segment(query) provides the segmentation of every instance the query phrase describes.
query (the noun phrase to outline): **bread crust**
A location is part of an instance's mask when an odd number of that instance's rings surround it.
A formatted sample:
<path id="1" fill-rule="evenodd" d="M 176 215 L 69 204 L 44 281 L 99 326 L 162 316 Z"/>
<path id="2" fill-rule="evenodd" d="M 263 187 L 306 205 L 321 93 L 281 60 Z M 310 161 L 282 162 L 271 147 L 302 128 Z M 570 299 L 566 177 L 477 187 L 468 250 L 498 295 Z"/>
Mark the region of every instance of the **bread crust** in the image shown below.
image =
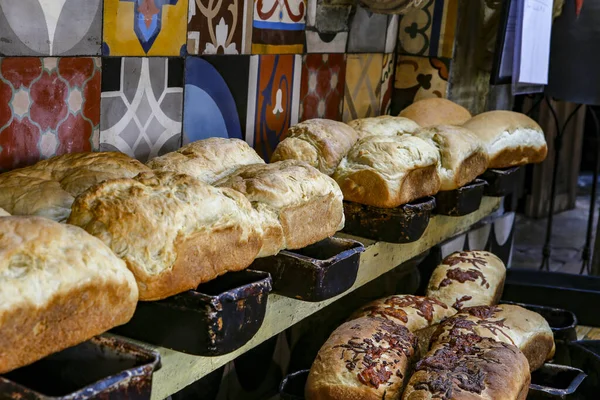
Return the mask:
<path id="1" fill-rule="evenodd" d="M 5 216 L 10 216 L 10 214 L 4 210 L 5 209 L 0 208 L 0 217 Z"/>
<path id="2" fill-rule="evenodd" d="M 398 116 L 408 118 L 423 127 L 429 127 L 439 125 L 462 125 L 472 117 L 470 112 L 465 108 L 449 100 L 441 98 L 431 98 L 418 101 L 405 108 Z"/>
<path id="3" fill-rule="evenodd" d="M 360 139 L 369 136 L 375 135 L 394 136 L 402 134 L 411 134 L 417 131 L 420 127 L 417 123 L 407 118 L 401 117 L 397 117 L 386 115 L 368 118 L 357 119 L 349 122 L 348 125 L 355 129 Z"/>

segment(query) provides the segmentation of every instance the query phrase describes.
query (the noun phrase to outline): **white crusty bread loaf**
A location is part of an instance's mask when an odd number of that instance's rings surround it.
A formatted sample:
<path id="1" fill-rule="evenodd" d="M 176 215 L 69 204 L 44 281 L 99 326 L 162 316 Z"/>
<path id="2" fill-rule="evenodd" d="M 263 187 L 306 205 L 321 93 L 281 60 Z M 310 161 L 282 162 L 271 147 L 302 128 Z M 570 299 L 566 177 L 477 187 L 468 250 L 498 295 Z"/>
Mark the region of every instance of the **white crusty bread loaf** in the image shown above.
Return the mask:
<path id="1" fill-rule="evenodd" d="M 10 214 L 1 208 L 0 209 L 0 217 L 3 216 L 10 216 Z"/>
<path id="2" fill-rule="evenodd" d="M 457 189 L 473 181 L 487 169 L 488 161 L 487 151 L 481 140 L 470 131 L 461 127 L 446 125 L 442 125 L 420 129 L 414 135 L 425 140 L 438 149 L 440 153 L 440 160 L 438 163 L 438 171 L 441 181 L 441 186 L 440 190 L 447 191 Z"/>
<path id="3" fill-rule="evenodd" d="M 464 127 L 470 130 L 484 142 L 489 156 L 489 168 L 503 168 L 541 162 L 547 157 L 547 146 L 543 130 L 536 122 L 524 114 L 500 110 L 483 113 L 474 117 L 464 124 Z"/>
<path id="4" fill-rule="evenodd" d="M 398 116 L 408 118 L 414 121 L 422 127 L 429 127 L 439 125 L 462 125 L 472 117 L 469 111 L 465 108 L 449 100 L 441 98 L 431 98 L 418 101 L 405 108 Z"/>
<path id="5" fill-rule="evenodd" d="M 502 261 L 494 254 L 484 251 L 463 251 L 454 253 L 445 258 L 442 262 L 433 272 L 428 285 L 426 295 L 439 300 L 448 305 L 460 310 L 465 307 L 497 304 L 502 294 L 506 273 L 506 269 Z"/>
<path id="6" fill-rule="evenodd" d="M 441 399 L 464 400 L 526 400 L 531 379 L 526 357 L 513 345 L 495 341 L 491 339 L 473 335 L 468 337 L 457 337 L 454 341 L 433 347 L 426 357 L 418 362 L 415 369 L 402 396 L 402 400 L 426 400 Z"/>
<path id="7" fill-rule="evenodd" d="M 462 309 L 459 313 L 443 322 L 432 337 L 432 346 L 449 342 L 458 335 L 464 335 L 475 334 L 482 337 L 487 337 L 502 342 L 513 344 L 521 350 L 529 362 L 530 370 L 534 371 L 543 365 L 545 361 L 551 360 L 555 351 L 555 345 L 552 331 L 547 321 L 540 315 L 534 312 L 515 305 L 500 304 L 502 305 L 470 307 Z"/>
<path id="8" fill-rule="evenodd" d="M 321 348 L 310 370 L 305 389 L 306 400 L 366 400 L 399 399 L 411 365 L 414 360 L 417 347 L 416 337 L 405 327 L 380 318 L 361 318 L 348 322 L 337 328 Z"/>
<path id="9" fill-rule="evenodd" d="M 258 212 L 264 235 L 263 246 L 258 257 L 274 255 L 283 249 L 299 249 L 331 236 L 343 227 L 344 222 L 343 205 L 343 195 L 334 180 L 304 162 L 291 160 L 267 164 L 259 164 L 241 167 L 227 177 L 215 183 L 216 186 L 231 188 L 245 195 Z"/>
<path id="10" fill-rule="evenodd" d="M 410 202 L 419 198 L 437 193 L 440 187 L 440 181 L 437 169 L 439 153 L 435 147 L 423 140 L 413 136 L 403 135 L 401 136 L 370 136 L 358 141 L 339 165 L 333 177 L 337 182 L 342 190 L 345 200 L 372 206 L 386 208 L 393 208 Z"/>
<path id="11" fill-rule="evenodd" d="M 76 199 L 68 222 L 81 227 L 104 242 L 124 261 L 135 276 L 139 287 L 141 300 L 157 300 L 186 291 L 227 272 L 245 269 L 254 260 L 262 245 L 262 234 L 257 214 L 244 196 L 234 190 L 213 187 L 188 175 L 158 172 L 141 174 L 132 179 L 120 179 L 107 181 L 92 188 Z"/>
<path id="12" fill-rule="evenodd" d="M 67 154 L 55 157 L 39 162 L 32 166 L 11 171 L 0 175 L 0 206 L 13 215 L 33 215 L 42 216 L 56 221 L 63 222 L 68 218 L 74 198 L 95 184 L 110 179 L 133 177 L 142 172 L 150 171 L 147 167 L 138 161 L 124 154 L 116 152 L 102 152 L 100 153 L 79 153 Z"/>
<path id="13" fill-rule="evenodd" d="M 138 290 L 133 276 L 126 266 L 104 243 L 77 227 L 57 223 L 44 217 L 0 217 L 0 374 L 31 363 L 50 354 L 78 344 L 112 328 L 125 323 L 133 316 L 138 299 Z"/>
<path id="14" fill-rule="evenodd" d="M 324 119 L 311 119 L 290 127 L 284 140 L 278 144 L 271 158 L 271 162 L 287 160 L 298 160 L 306 162 L 326 175 L 331 175 L 339 164 L 342 159 L 358 139 L 358 135 L 353 128 L 341 122 Z"/>
<path id="15" fill-rule="evenodd" d="M 417 123 L 407 118 L 384 115 L 381 116 L 354 120 L 348 123 L 349 126 L 353 127 L 361 139 L 368 136 L 375 135 L 393 136 L 403 134 L 411 134 L 418 130 L 420 127 Z"/>
<path id="16" fill-rule="evenodd" d="M 219 138 L 210 138 L 190 143 L 175 151 L 153 159 L 148 162 L 147 166 L 156 171 L 171 172 L 190 175 L 206 183 L 210 184 L 222 178 L 241 166 L 253 164 L 264 164 L 264 160 L 244 141 L 239 139 Z"/>

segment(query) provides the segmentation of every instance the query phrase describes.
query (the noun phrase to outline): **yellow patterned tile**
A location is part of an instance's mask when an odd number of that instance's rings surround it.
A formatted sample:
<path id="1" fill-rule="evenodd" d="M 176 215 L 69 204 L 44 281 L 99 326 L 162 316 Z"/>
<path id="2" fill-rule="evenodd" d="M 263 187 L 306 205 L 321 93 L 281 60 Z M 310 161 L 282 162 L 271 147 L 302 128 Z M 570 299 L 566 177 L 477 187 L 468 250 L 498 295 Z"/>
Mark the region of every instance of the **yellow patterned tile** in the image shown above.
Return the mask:
<path id="1" fill-rule="evenodd" d="M 383 65 L 383 54 L 348 54 L 347 59 L 343 119 L 346 122 L 359 118 L 371 117 L 380 115 L 381 80 Z"/>

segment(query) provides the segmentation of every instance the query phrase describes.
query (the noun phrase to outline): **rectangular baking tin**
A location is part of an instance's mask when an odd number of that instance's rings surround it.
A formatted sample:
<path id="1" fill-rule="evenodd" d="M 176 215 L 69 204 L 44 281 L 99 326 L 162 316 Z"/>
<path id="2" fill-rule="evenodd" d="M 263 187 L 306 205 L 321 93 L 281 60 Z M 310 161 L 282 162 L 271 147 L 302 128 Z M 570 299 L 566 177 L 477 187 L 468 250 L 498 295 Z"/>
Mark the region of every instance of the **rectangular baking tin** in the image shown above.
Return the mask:
<path id="1" fill-rule="evenodd" d="M 352 240 L 333 237 L 323 240 L 299 250 L 283 251 L 275 256 L 257 259 L 250 268 L 270 273 L 273 281 L 273 291 L 284 296 L 315 302 L 326 300 L 344 292 L 352 286 L 356 279 L 359 265 L 360 255 L 364 250 L 364 246 L 359 242 Z"/>
<path id="2" fill-rule="evenodd" d="M 554 338 L 556 340 L 561 340 L 567 342 L 577 340 L 577 336 L 576 327 L 578 322 L 575 314 L 570 311 L 558 308 L 536 305 L 506 301 L 502 301 L 502 303 L 514 304 L 535 312 L 541 315 L 548 323 L 553 332 Z"/>
<path id="3" fill-rule="evenodd" d="M 114 329 L 115 333 L 152 344 L 195 355 L 208 356 L 222 355 L 236 350 L 248 342 L 256 333 L 262 324 L 265 316 L 268 294 L 273 286 L 268 272 L 246 270 L 238 272 L 231 272 L 199 286 L 196 290 L 192 290 L 160 301 L 150 302 L 139 302 L 133 318 L 129 323 Z"/>
<path id="4" fill-rule="evenodd" d="M 10 372 L 0 376 L 0 400 L 40 400 L 59 399 L 64 400 L 87 399 L 131 399 L 136 400 L 151 399 L 152 373 L 160 368 L 160 357 L 157 352 L 148 350 L 114 337 L 100 336 L 78 345 L 49 356 L 28 366 Z"/>
<path id="5" fill-rule="evenodd" d="M 476 179 L 476 180 L 462 187 L 455 190 L 438 192 L 435 197 L 436 201 L 435 213 L 438 214 L 450 216 L 464 216 L 476 211 L 479 209 L 487 182 L 481 179 Z"/>
<path id="6" fill-rule="evenodd" d="M 519 178 L 519 174 L 518 174 L 520 167 L 510 167 L 512 168 L 500 169 L 488 169 L 479 177 L 488 183 L 484 191 L 484 196 L 495 197 L 504 197 L 514 192 L 516 188 Z"/>
<path id="7" fill-rule="evenodd" d="M 308 378 L 309 370 L 303 370 L 289 374 L 285 377 L 280 385 L 279 391 L 281 400 L 304 400 L 305 396 L 304 395 L 305 386 Z"/>
<path id="8" fill-rule="evenodd" d="M 541 399 L 567 399 L 576 392 L 580 385 L 586 377 L 586 374 L 580 369 L 562 365 L 551 364 L 547 363 L 537 370 L 532 373 L 530 388 L 527 398 L 528 400 Z"/>

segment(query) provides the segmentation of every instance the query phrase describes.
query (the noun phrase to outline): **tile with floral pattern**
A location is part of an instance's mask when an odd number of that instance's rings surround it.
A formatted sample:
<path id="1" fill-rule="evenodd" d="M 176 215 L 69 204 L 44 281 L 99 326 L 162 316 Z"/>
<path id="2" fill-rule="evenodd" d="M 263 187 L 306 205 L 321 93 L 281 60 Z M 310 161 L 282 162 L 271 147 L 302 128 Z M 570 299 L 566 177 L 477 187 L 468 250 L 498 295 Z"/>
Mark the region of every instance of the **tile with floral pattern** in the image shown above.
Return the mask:
<path id="1" fill-rule="evenodd" d="M 343 114 L 343 121 L 346 122 L 359 118 L 372 117 L 380 115 L 381 99 L 381 85 L 383 60 L 384 54 L 347 54 L 345 90 Z"/>
<path id="2" fill-rule="evenodd" d="M 346 69 L 346 54 L 308 54 L 303 56 L 302 75 L 300 94 L 300 106 L 299 121 L 315 118 L 323 118 L 335 120 L 341 119 L 344 92 L 344 88 Z"/>
<path id="3" fill-rule="evenodd" d="M 302 53 L 304 49 L 305 35 L 305 28 L 306 6 L 305 0 L 254 0 L 254 14 L 252 26 L 252 54 L 291 54 Z"/>

